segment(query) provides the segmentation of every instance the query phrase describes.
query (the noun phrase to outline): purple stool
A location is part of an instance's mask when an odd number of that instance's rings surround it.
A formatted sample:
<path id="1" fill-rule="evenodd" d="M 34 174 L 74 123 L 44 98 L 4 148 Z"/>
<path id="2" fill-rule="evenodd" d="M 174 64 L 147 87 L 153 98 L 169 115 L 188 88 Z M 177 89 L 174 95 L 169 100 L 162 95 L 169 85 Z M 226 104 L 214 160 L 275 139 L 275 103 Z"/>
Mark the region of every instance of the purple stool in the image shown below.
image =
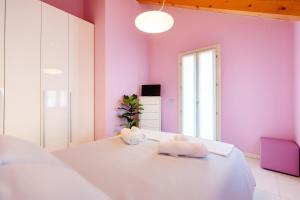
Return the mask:
<path id="1" fill-rule="evenodd" d="M 261 166 L 262 168 L 280 172 L 296 176 L 299 176 L 299 146 L 293 141 L 263 137 L 261 139 L 260 155 L 261 157 Z"/>

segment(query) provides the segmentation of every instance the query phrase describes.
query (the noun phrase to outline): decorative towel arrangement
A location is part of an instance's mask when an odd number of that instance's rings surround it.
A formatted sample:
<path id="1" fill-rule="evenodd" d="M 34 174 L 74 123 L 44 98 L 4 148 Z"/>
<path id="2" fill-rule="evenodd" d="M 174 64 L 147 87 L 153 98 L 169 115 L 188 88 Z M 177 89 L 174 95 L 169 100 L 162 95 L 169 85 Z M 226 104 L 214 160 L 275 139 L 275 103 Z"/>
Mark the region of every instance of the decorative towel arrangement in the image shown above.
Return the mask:
<path id="1" fill-rule="evenodd" d="M 184 135 L 177 134 L 172 138 L 176 141 L 189 141 L 189 138 L 188 137 Z"/>
<path id="2" fill-rule="evenodd" d="M 188 137 L 181 135 L 175 135 L 173 139 L 168 141 L 160 142 L 158 152 L 161 154 L 165 154 L 173 156 L 183 156 L 197 158 L 202 158 L 207 156 L 208 154 L 208 150 L 204 144 L 200 142 L 191 142 Z"/>
<path id="3" fill-rule="evenodd" d="M 147 140 L 151 139 L 152 141 L 161 142 L 172 140 L 183 140 L 191 142 L 200 143 L 204 144 L 207 148 L 209 153 L 226 157 L 229 156 L 235 147 L 233 144 L 224 143 L 224 142 L 208 140 L 204 139 L 197 138 L 180 134 L 169 133 L 167 132 L 162 132 L 147 130 L 141 129 L 142 132 L 147 136 Z"/>
<path id="4" fill-rule="evenodd" d="M 136 145 L 144 141 L 146 138 L 145 134 L 142 133 L 139 128 L 135 127 L 130 128 L 132 129 L 127 128 L 123 128 L 121 131 L 120 137 L 126 144 L 131 145 Z"/>
<path id="5" fill-rule="evenodd" d="M 225 157 L 229 156 L 234 148 L 234 145 L 225 143 L 224 142 L 214 141 L 196 138 L 180 134 L 176 134 L 164 132 L 159 132 L 141 129 L 136 127 L 132 127 L 131 129 L 126 128 L 121 130 L 121 137 L 123 141 L 127 144 L 132 145 L 136 145 L 146 140 L 150 141 L 159 142 L 159 148 L 158 152 L 162 154 L 166 154 L 174 156 L 200 157 L 204 157 L 207 156 L 208 152 L 216 155 L 225 156 Z"/>

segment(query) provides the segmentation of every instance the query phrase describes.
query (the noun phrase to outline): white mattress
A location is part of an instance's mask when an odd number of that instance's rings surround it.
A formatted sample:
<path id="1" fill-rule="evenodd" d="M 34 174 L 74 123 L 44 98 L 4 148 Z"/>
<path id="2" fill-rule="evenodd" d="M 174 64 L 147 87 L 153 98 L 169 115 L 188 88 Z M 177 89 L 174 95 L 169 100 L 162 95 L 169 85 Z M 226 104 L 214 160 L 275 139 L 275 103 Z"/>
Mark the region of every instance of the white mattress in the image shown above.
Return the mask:
<path id="1" fill-rule="evenodd" d="M 129 146 L 124 144 L 119 137 L 115 137 L 84 145 L 55 153 L 55 155 L 77 171 L 88 180 L 107 194 L 114 200 L 201 200 L 252 200 L 255 184 L 253 176 L 247 165 L 246 161 L 242 153 L 236 148 L 233 149 L 230 155 L 226 157 L 214 154 L 209 154 L 208 158 L 202 159 L 180 157 L 172 157 L 158 154 L 157 149 L 158 143 L 153 141 L 147 141 L 142 144 Z"/>

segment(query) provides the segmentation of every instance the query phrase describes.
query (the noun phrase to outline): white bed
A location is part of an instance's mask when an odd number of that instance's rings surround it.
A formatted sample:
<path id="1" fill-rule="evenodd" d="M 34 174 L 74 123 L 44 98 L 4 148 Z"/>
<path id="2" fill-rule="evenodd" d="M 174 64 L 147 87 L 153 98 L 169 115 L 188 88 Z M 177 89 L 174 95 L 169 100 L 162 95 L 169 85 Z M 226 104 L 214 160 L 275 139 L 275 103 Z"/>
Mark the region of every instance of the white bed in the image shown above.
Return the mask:
<path id="1" fill-rule="evenodd" d="M 147 141 L 139 145 L 125 145 L 118 136 L 88 144 L 53 153 L 53 154 L 66 163 L 82 175 L 89 181 L 108 195 L 114 200 L 184 200 L 252 200 L 255 186 L 255 181 L 251 172 L 241 151 L 236 148 L 227 156 L 222 156 L 212 153 L 205 159 L 200 159 L 181 157 L 174 157 L 157 154 L 158 143 L 154 141 Z"/>
<path id="2" fill-rule="evenodd" d="M 84 200 L 112 200 L 103 191 L 93 185 L 83 177 L 54 156 L 48 153 L 38 146 L 32 143 L 12 137 L 6 136 L 0 136 L 0 200 Z"/>

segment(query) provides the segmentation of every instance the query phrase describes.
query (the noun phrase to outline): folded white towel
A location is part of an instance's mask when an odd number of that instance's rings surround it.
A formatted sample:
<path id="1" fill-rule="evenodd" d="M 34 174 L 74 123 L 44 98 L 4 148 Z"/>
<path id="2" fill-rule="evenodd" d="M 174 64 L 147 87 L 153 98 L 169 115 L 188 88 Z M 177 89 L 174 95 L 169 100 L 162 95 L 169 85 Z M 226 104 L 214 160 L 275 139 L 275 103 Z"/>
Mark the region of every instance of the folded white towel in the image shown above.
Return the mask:
<path id="1" fill-rule="evenodd" d="M 146 139 L 146 135 L 143 133 L 142 132 L 138 127 L 133 126 L 130 130 L 132 131 L 130 132 L 136 134 L 136 136 L 140 137 L 141 140 L 145 140 Z"/>
<path id="2" fill-rule="evenodd" d="M 161 142 L 160 141 L 159 148 L 159 153 L 163 154 L 167 154 L 173 156 L 182 156 L 200 158 L 205 157 L 208 155 L 208 151 L 205 145 L 201 143 L 191 142 L 184 141 L 180 141 L 170 140 L 171 141 Z"/>
<path id="3" fill-rule="evenodd" d="M 179 134 L 177 134 L 172 138 L 176 141 L 189 141 L 189 138 L 187 136 Z"/>
<path id="4" fill-rule="evenodd" d="M 210 153 L 226 157 L 229 156 L 235 147 L 233 144 L 230 144 L 218 141 L 209 140 L 197 138 L 189 136 L 185 136 L 183 137 L 187 137 L 189 142 L 199 142 L 205 145 Z M 141 129 L 141 132 L 145 134 L 148 140 L 151 140 L 156 142 L 160 142 L 172 140 L 172 139 L 175 140 L 173 136 L 177 136 L 173 134 L 175 133 L 162 132 L 149 130 Z"/>
<path id="5" fill-rule="evenodd" d="M 141 130 L 137 127 L 134 126 L 130 129 L 132 132 L 141 133 Z"/>
<path id="6" fill-rule="evenodd" d="M 145 134 L 141 133 L 139 129 L 137 127 L 133 127 L 133 129 L 125 128 L 122 129 L 121 132 L 120 136 L 121 138 L 126 144 L 131 145 L 136 145 L 142 142 L 146 138 Z"/>

